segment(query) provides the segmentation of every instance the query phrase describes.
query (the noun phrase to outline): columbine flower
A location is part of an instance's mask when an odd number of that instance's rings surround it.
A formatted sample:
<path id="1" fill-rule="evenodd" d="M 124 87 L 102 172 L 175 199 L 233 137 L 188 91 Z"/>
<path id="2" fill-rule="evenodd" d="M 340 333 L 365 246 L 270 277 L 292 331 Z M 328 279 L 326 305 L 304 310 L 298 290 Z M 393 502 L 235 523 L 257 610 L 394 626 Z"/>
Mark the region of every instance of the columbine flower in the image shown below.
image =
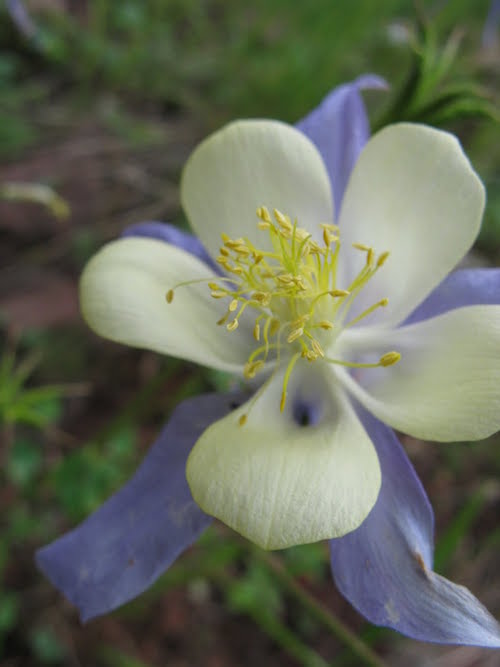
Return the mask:
<path id="1" fill-rule="evenodd" d="M 91 327 L 106 338 L 184 358 L 239 375 L 258 387 L 252 398 L 215 395 L 198 397 L 180 405 L 132 481 L 81 526 L 37 553 L 40 567 L 79 609 L 84 620 L 114 608 L 145 589 L 216 516 L 264 548 L 278 548 L 330 538 L 332 571 L 340 590 L 367 619 L 428 641 L 500 646 L 500 626 L 470 593 L 432 572 L 433 515 L 424 490 L 389 425 L 419 438 L 447 441 L 484 438 L 499 428 L 500 368 L 500 275 L 498 271 L 463 271 L 447 276 L 477 236 L 484 204 L 484 190 L 454 136 L 428 127 L 406 124 L 386 128 L 371 139 L 359 156 L 369 133 L 359 87 L 381 84 L 370 76 L 336 90 L 296 128 L 270 120 L 233 123 L 206 140 L 193 154 L 185 167 L 181 187 L 183 206 L 201 243 L 161 224 L 145 224 L 102 249 L 87 265 L 81 283 L 82 310 Z"/>

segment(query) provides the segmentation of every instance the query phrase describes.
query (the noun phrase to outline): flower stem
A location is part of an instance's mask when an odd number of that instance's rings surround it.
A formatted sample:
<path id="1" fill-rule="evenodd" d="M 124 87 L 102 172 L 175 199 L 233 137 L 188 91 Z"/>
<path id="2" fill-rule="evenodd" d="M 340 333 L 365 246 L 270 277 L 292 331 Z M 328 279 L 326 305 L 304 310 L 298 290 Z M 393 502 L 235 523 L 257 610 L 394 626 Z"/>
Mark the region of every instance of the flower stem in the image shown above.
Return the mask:
<path id="1" fill-rule="evenodd" d="M 364 665 L 371 667 L 385 667 L 385 663 L 340 620 L 333 615 L 329 610 L 302 587 L 295 580 L 285 569 L 278 558 L 255 547 L 253 554 L 254 558 L 267 566 L 277 578 L 282 586 L 300 602 L 316 620 L 320 622 L 332 632 L 340 641 L 346 645 L 357 655 Z"/>
<path id="2" fill-rule="evenodd" d="M 290 655 L 295 658 L 306 667 L 329 667 L 329 663 L 324 660 L 317 652 L 307 646 L 272 613 L 268 613 L 252 604 L 248 604 L 243 611 L 269 636 Z M 230 596 L 231 589 L 234 584 L 234 578 L 226 573 L 219 571 L 216 573 L 212 573 L 211 578 L 224 592 L 225 596 Z"/>

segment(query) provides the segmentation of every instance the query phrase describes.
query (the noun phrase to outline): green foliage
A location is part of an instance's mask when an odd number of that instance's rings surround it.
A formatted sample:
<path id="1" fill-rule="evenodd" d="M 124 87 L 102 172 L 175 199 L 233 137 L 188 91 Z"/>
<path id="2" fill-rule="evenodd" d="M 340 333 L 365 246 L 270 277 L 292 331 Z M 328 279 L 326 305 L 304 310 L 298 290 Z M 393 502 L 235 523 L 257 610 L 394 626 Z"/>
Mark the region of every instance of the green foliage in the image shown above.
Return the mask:
<path id="1" fill-rule="evenodd" d="M 412 58 L 407 78 L 384 115 L 379 121 L 379 126 L 403 120 L 427 123 L 431 125 L 440 126 L 457 119 L 469 117 L 483 117 L 499 122 L 500 115 L 488 91 L 476 83 L 475 73 L 470 69 L 464 72 L 463 61 L 459 56 L 465 32 L 462 28 L 455 28 L 443 44 L 440 38 L 437 24 L 423 15 L 416 25 L 415 32 L 408 35 Z"/>
<path id="2" fill-rule="evenodd" d="M 325 574 L 328 558 L 327 551 L 323 543 L 315 543 L 289 548 L 284 553 L 284 558 L 288 571 L 295 576 L 306 576 L 314 580 L 321 580 Z"/>
<path id="3" fill-rule="evenodd" d="M 5 424 L 13 425 L 18 424 L 24 424 L 42 428 L 58 418 L 61 410 L 61 388 L 56 386 L 49 386 L 34 388 L 26 388 L 26 383 L 30 377 L 37 362 L 37 356 L 27 357 L 23 362 L 17 365 L 14 354 L 6 353 L 0 360 L 0 425 Z"/>
<path id="4" fill-rule="evenodd" d="M 249 565 L 244 578 L 234 581 L 232 585 L 228 590 L 227 597 L 230 606 L 234 611 L 243 612 L 256 608 L 260 610 L 262 614 L 275 615 L 281 615 L 283 608 L 283 603 L 279 587 L 273 577 L 271 572 L 260 563 L 254 562 Z"/>
<path id="5" fill-rule="evenodd" d="M 27 439 L 22 439 L 16 440 L 8 455 L 5 473 L 7 478 L 15 485 L 26 489 L 34 480 L 40 471 L 43 457 L 39 445 Z"/>
<path id="6" fill-rule="evenodd" d="M 19 617 L 19 601 L 18 596 L 14 593 L 6 593 L 0 597 L 0 638 L 14 627 Z"/>
<path id="7" fill-rule="evenodd" d="M 447 527 L 445 533 L 441 535 L 436 547 L 434 558 L 434 567 L 437 572 L 445 572 L 446 568 L 462 539 L 468 534 L 471 527 L 485 506 L 487 499 L 486 495 L 483 491 L 479 491 L 467 499 L 464 504 L 457 513 L 453 520 Z"/>
<path id="8" fill-rule="evenodd" d="M 61 664 L 66 654 L 65 648 L 55 634 L 50 628 L 39 627 L 34 629 L 31 633 L 30 641 L 33 653 L 42 665 L 48 665 Z"/>
<path id="9" fill-rule="evenodd" d="M 80 520 L 97 508 L 111 492 L 124 482 L 136 459 L 134 451 L 135 437 L 134 430 L 126 428 L 115 433 L 105 442 L 104 447 L 90 443 L 64 458 L 58 467 L 53 470 L 50 476 L 50 484 L 54 489 L 58 504 L 64 511 L 73 523 Z"/>

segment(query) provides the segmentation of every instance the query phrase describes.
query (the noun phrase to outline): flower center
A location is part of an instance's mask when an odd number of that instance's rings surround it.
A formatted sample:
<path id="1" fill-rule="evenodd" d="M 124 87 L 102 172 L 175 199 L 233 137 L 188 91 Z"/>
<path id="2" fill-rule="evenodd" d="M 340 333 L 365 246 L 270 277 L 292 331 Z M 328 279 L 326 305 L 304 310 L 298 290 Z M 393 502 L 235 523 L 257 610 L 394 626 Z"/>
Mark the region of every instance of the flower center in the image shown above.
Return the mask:
<path id="1" fill-rule="evenodd" d="M 341 331 L 357 323 L 378 308 L 388 305 L 387 297 L 380 300 L 350 320 L 347 316 L 354 299 L 388 258 L 388 251 L 376 256 L 373 248 L 356 243 L 353 247 L 366 255 L 364 266 L 348 286 L 338 285 L 338 259 L 341 246 L 338 226 L 331 224 L 321 224 L 323 244 L 313 239 L 310 233 L 291 221 L 290 217 L 275 209 L 272 216 L 264 205 L 257 209 L 258 227 L 269 239 L 267 251 L 256 247 L 246 238 L 232 239 L 224 233 L 217 261 L 228 275 L 208 283 L 213 299 L 229 299 L 226 313 L 216 323 L 232 332 L 236 330 L 244 313 L 250 313 L 253 318 L 253 336 L 257 344 L 244 366 L 244 376 L 250 380 L 272 360 L 279 369 L 281 357 L 285 357 L 287 365 L 284 375 L 280 410 L 285 408 L 289 378 L 298 359 L 303 358 L 311 362 L 321 359 L 327 362 L 352 367 L 370 367 L 389 366 L 399 361 L 401 355 L 394 351 L 383 355 L 378 362 L 369 364 L 350 362 L 332 358 L 328 354 Z M 173 299 L 173 290 L 168 290 L 167 302 Z"/>

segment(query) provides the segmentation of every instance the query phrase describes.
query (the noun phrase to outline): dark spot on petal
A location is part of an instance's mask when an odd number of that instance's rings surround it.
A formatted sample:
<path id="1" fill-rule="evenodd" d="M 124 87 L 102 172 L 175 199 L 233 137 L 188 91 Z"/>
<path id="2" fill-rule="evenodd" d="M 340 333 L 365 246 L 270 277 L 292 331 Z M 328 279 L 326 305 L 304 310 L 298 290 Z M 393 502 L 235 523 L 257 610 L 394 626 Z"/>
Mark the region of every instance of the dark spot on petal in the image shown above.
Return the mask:
<path id="1" fill-rule="evenodd" d="M 429 579 L 430 578 L 428 569 L 424 561 L 422 555 L 418 552 L 416 552 L 413 554 L 418 566 L 425 577 Z"/>
<path id="2" fill-rule="evenodd" d="M 134 558 L 130 558 L 128 561 L 127 566 L 130 567 L 134 566 L 135 564 L 135 560 Z"/>
<path id="3" fill-rule="evenodd" d="M 317 425 L 321 421 L 322 411 L 321 406 L 312 401 L 307 401 L 303 399 L 296 399 L 293 405 L 292 410 L 293 418 L 296 424 L 302 427 L 313 426 Z"/>

